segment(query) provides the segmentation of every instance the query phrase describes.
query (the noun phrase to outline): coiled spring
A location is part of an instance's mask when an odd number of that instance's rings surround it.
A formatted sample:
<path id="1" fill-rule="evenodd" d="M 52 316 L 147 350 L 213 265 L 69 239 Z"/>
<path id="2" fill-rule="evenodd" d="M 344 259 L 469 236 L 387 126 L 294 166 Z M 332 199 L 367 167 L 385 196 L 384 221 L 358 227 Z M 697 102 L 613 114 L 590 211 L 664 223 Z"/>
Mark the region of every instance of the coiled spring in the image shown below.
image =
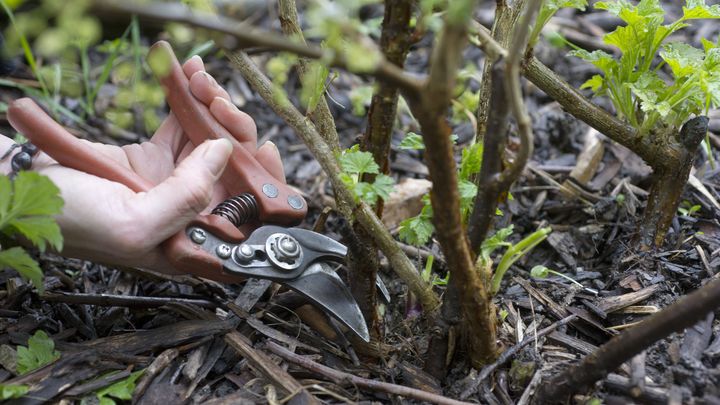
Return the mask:
<path id="1" fill-rule="evenodd" d="M 251 194 L 247 193 L 243 193 L 225 200 L 216 206 L 212 213 L 227 219 L 237 227 L 239 227 L 259 217 L 258 206 L 255 197 Z"/>

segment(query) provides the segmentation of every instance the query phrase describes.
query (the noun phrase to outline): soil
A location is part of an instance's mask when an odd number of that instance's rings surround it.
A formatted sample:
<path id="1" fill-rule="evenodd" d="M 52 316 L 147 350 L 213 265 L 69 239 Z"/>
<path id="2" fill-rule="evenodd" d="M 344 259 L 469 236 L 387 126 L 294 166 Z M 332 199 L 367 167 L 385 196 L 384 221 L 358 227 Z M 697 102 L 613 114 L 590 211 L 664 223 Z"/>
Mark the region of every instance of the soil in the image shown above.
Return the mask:
<path id="1" fill-rule="evenodd" d="M 636 252 L 636 226 L 645 202 L 651 171 L 637 156 L 599 134 L 605 150 L 596 174 L 584 190 L 583 199 L 565 196 L 559 189 L 576 163 L 591 129 L 571 116 L 531 84 L 524 84 L 535 137 L 535 153 L 521 180 L 512 187 L 512 199 L 503 204 L 495 229 L 513 224 L 515 242 L 543 225 L 554 228 L 550 238 L 512 266 L 495 301 L 504 317 L 497 332 L 504 349 L 560 319 L 552 304 L 581 318 L 522 348 L 508 363 L 498 368 L 487 380 L 478 382 L 459 346 L 446 378 L 439 382 L 421 371 L 429 337 L 427 321 L 413 309 L 417 306 L 384 260 L 380 272 L 392 298 L 384 309 L 384 354 L 379 358 L 368 357 L 366 347 L 324 337 L 281 306 L 288 294 L 271 287 L 249 313 L 233 312 L 233 305 L 244 285 L 225 285 L 188 277 L 174 278 L 140 270 L 120 269 L 49 254 L 38 255 L 45 273 L 46 294 L 42 297 L 12 271 L 0 271 L 0 345 L 26 345 L 28 337 L 41 328 L 51 336 L 62 354 L 60 362 L 24 377 L 45 396 L 20 399 L 17 403 L 36 403 L 44 399 L 94 402 L 96 389 L 79 387 L 77 381 L 90 380 L 116 370 L 139 370 L 152 363 L 160 367 L 136 399 L 139 403 L 188 401 L 194 403 L 274 403 L 285 395 L 280 387 L 273 387 L 253 362 L 222 340 L 225 326 L 217 319 L 241 322 L 237 329 L 251 344 L 251 350 L 268 353 L 268 341 L 281 342 L 316 362 L 360 376 L 433 391 L 451 398 L 483 403 L 515 403 L 537 386 L 536 372 L 545 381 L 622 331 L 712 279 L 720 269 L 720 210 L 694 187 L 687 186 L 683 199 L 700 210 L 676 217 L 662 249 L 643 253 Z M 572 399 L 579 404 L 596 398 L 605 403 L 720 403 L 720 324 L 714 314 L 693 328 L 655 343 L 642 357 L 628 363 L 590 390 Z M 311 211 L 301 227 L 310 229 L 332 199 L 332 191 L 320 167 L 294 133 L 238 75 L 225 58 L 215 55 L 205 58 L 209 71 L 229 90 L 235 103 L 256 120 L 260 141 L 274 141 L 283 156 L 287 181 L 304 192 Z M 329 403 L 404 403 L 413 401 L 325 378 L 270 355 L 314 395 Z M 340 70 L 327 90 L 343 148 L 357 143 L 367 120 L 352 113 L 351 91 L 367 81 Z M 400 109 L 391 156 L 391 168 L 394 179 L 428 177 L 421 153 L 396 147 L 407 132 L 419 130 L 405 109 Z M 594 73 L 584 62 L 566 56 L 567 50 L 542 44 L 535 51 L 539 58 L 577 87 Z M 554 21 L 561 32 L 572 31 L 588 34 L 588 26 L 611 29 L 617 22 L 603 13 L 562 11 Z M 715 199 L 720 199 L 718 173 L 704 150 L 698 152 L 695 175 Z M 108 294 L 139 298 L 134 304 L 111 306 L 71 301 L 61 295 Z M 718 22 L 698 22 L 675 38 L 700 47 L 699 37 L 715 38 L 720 31 Z M 406 67 L 411 72 L 424 72 L 433 38 L 425 38 L 412 48 Z M 341 242 L 352 243 L 346 221 L 331 213 L 323 233 Z M 446 275 L 440 247 L 431 243 L 410 257 L 423 269 L 421 251 L 436 255 L 438 276 Z M 453 122 L 459 149 L 473 140 L 473 126 L 468 120 Z M 97 131 L 75 127 L 86 138 L 118 143 L 147 140 L 147 134 L 133 130 L 135 139 L 97 138 Z M 561 277 L 531 278 L 530 269 L 540 264 L 573 278 L 582 288 Z M 638 300 L 628 300 L 623 307 L 608 309 L 609 299 L 641 291 L 652 291 Z M 481 50 L 468 49 L 464 61 L 480 70 L 483 59 Z M 8 364 L 0 362 L 0 383 L 16 380 Z M 293 100 L 300 85 L 294 72 L 285 86 Z M 17 90 L 0 89 L 0 101 L 6 102 L 21 95 Z M 143 303 L 141 297 L 177 298 L 162 305 Z M 17 58 L 18 66 L 9 77 L 32 78 Z M 14 133 L 0 114 L 0 131 L 11 137 Z M 273 26 L 270 15 L 261 15 L 256 22 Z M 60 104 L 77 109 L 77 102 L 63 97 Z M 665 1 L 671 13 L 681 13 L 679 5 Z M 492 12 L 482 12 L 477 19 L 489 22 Z M 155 42 L 155 34 L 144 34 L 144 44 Z M 261 64 L 269 55 L 257 52 L 254 56 Z M 720 162 L 716 137 L 712 157 Z M 378 9 L 369 8 L 365 16 L 378 16 Z M 511 136 L 510 149 L 517 147 L 517 139 Z M 476 89 L 480 84 L 471 79 L 467 85 Z M 602 106 L 611 108 L 605 100 L 596 100 Z M 155 331 L 152 340 L 145 333 Z"/>

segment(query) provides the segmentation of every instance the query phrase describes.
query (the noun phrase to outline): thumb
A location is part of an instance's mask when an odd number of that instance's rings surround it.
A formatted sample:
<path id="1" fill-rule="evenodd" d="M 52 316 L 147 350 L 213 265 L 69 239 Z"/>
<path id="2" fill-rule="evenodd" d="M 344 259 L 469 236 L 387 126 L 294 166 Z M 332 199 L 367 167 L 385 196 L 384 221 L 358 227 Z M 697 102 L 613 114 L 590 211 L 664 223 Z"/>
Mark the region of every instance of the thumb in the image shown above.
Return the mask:
<path id="1" fill-rule="evenodd" d="M 138 195 L 142 200 L 137 206 L 147 214 L 142 216 L 147 219 L 146 228 L 153 229 L 152 236 L 159 243 L 184 228 L 186 224 L 209 205 L 212 195 L 213 187 L 223 172 L 232 151 L 232 145 L 228 140 L 221 139 L 207 141 L 200 145 L 177 166 L 172 175 L 149 191 Z"/>

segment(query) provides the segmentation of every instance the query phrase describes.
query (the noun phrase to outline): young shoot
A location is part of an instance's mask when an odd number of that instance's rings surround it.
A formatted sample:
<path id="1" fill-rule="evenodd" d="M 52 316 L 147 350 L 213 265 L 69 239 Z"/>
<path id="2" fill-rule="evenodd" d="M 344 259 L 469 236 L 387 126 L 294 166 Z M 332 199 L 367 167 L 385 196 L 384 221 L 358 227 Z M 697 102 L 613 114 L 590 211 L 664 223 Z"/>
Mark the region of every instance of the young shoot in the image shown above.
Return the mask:
<path id="1" fill-rule="evenodd" d="M 507 271 L 515 262 L 528 253 L 536 246 L 547 238 L 551 231 L 551 227 L 541 228 L 526 237 L 516 244 L 504 241 L 513 233 L 513 227 L 511 226 L 500 230 L 492 237 L 483 242 L 478 260 L 481 261 L 481 267 L 487 267 L 487 264 L 491 263 L 490 254 L 497 249 L 506 245 L 506 250 L 492 275 L 490 292 L 494 295 L 499 291 L 503 277 Z"/>
<path id="2" fill-rule="evenodd" d="M 585 290 L 594 294 L 598 294 L 596 290 L 584 287 L 583 285 L 572 278 L 566 275 L 556 271 L 548 268 L 542 265 L 537 265 L 532 268 L 530 273 L 532 277 L 541 279 L 545 279 L 551 274 L 558 276 L 567 280 Z"/>

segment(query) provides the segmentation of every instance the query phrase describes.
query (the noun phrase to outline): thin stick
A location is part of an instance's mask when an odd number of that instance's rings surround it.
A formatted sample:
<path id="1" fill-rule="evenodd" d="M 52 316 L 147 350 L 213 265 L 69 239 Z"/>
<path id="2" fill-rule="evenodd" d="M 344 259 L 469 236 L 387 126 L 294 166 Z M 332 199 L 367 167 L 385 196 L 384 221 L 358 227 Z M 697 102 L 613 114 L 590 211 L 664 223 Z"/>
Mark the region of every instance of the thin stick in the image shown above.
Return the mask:
<path id="1" fill-rule="evenodd" d="M 456 400 L 436 394 L 404 386 L 363 378 L 322 365 L 302 356 L 292 352 L 285 348 L 269 340 L 266 346 L 271 352 L 289 362 L 297 365 L 321 375 L 331 380 L 337 384 L 350 384 L 373 391 L 377 391 L 408 398 L 444 405 L 466 405 L 470 403 Z"/>
<path id="2" fill-rule="evenodd" d="M 103 294 L 70 293 L 66 292 L 47 292 L 40 295 L 41 299 L 46 301 L 79 304 L 103 306 L 112 306 L 134 308 L 155 308 L 170 304 L 188 304 L 198 306 L 204 308 L 215 308 L 219 306 L 211 301 L 200 299 L 193 299 L 169 297 L 127 296 L 123 295 Z"/>

